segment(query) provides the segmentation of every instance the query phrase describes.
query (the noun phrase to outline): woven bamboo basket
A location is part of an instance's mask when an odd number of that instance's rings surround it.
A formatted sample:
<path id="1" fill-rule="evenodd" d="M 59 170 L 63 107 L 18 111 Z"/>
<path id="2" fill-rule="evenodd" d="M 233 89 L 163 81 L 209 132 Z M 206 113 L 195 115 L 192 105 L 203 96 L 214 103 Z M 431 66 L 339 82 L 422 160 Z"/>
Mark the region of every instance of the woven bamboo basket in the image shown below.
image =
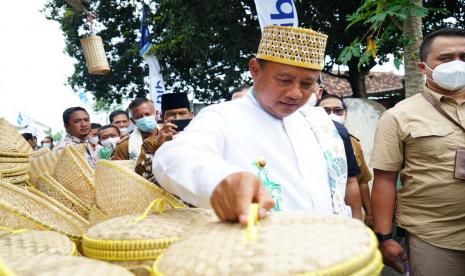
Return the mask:
<path id="1" fill-rule="evenodd" d="M 0 173 L 3 174 L 7 175 L 10 174 L 17 172 L 29 171 L 29 169 L 30 165 L 27 163 L 0 163 Z"/>
<path id="2" fill-rule="evenodd" d="M 66 235 L 74 240 L 80 240 L 82 235 L 87 229 L 81 226 L 79 222 L 71 217 L 63 211 L 46 200 L 25 190 L 3 181 L 0 181 L 0 225 L 12 229 L 21 229 L 23 228 L 33 230 L 52 230 Z"/>
<path id="3" fill-rule="evenodd" d="M 77 251 L 75 243 L 70 240 L 67 236 L 53 231 L 36 231 L 10 230 L 11 234 L 5 236 L 0 238 L 0 256 L 8 255 L 22 256 L 20 255 L 50 254 L 54 255 L 73 256 L 77 255 Z"/>
<path id="4" fill-rule="evenodd" d="M 52 175 L 55 180 L 68 190 L 74 194 L 86 204 L 91 205 L 95 203 L 95 187 L 93 181 L 93 170 L 80 154 L 78 153 L 76 149 L 69 145 L 67 145 L 60 154 Z"/>
<path id="5" fill-rule="evenodd" d="M 25 169 L 18 169 L 14 171 L 6 172 L 2 172 L 2 175 L 5 177 L 17 176 L 24 175 L 28 175 L 29 171 L 29 165 L 27 165 Z M 16 164 L 20 164 L 22 163 L 18 163 Z"/>
<path id="6" fill-rule="evenodd" d="M 256 225 L 250 223 L 247 228 L 237 224 L 216 222 L 205 225 L 186 238 L 171 246 L 162 256 L 158 258 L 154 266 L 154 275 L 375 275 L 379 274 L 382 268 L 381 256 L 377 248 L 378 244 L 374 234 L 359 221 L 343 217 L 319 215 L 304 211 L 273 213 Z"/>
<path id="7" fill-rule="evenodd" d="M 6 119 L 0 118 L 0 156 L 19 157 L 30 157 L 33 153 L 32 147 L 30 145 L 17 131 L 15 127 L 10 124 Z"/>
<path id="8" fill-rule="evenodd" d="M 85 203 L 55 180 L 54 178 L 47 173 L 39 177 L 36 184 L 36 189 L 54 199 L 85 219 L 89 219 L 90 206 Z"/>
<path id="9" fill-rule="evenodd" d="M 35 255 L 15 256 L 1 256 L 0 261 L 0 275 L 32 275 L 63 276 L 100 276 L 104 275 L 119 276 L 131 276 L 132 274 L 123 267 L 83 257 L 69 256 L 42 254 Z"/>
<path id="10" fill-rule="evenodd" d="M 102 40 L 100 36 L 93 35 L 80 40 L 83 50 L 85 58 L 88 71 L 90 74 L 105 75 L 109 73 L 110 69 L 108 63 Z"/>
<path id="11" fill-rule="evenodd" d="M 111 162 L 120 166 L 123 167 L 127 168 L 132 171 L 135 171 L 136 163 L 137 163 L 136 160 L 110 160 Z"/>
<path id="12" fill-rule="evenodd" d="M 92 205 L 89 214 L 89 220 L 90 226 L 93 226 L 105 220 L 109 219 L 107 215 L 102 212 L 96 205 Z"/>
<path id="13" fill-rule="evenodd" d="M 34 185 L 37 181 L 38 177 L 44 174 L 45 173 L 53 173 L 53 172 L 58 161 L 59 153 L 60 155 L 61 151 L 57 152 L 47 152 L 47 153 L 31 159 L 29 172 L 30 180 Z"/>
<path id="14" fill-rule="evenodd" d="M 27 186 L 26 185 L 25 190 L 45 200 L 52 205 L 56 207 L 62 211 L 70 217 L 80 228 L 88 230 L 87 229 L 91 226 L 89 220 L 81 216 L 77 213 L 61 203 L 55 199 L 40 191 L 33 187 Z"/>
<path id="15" fill-rule="evenodd" d="M 43 147 L 39 149 L 35 151 L 34 151 L 31 157 L 34 158 L 40 157 L 40 156 L 53 152 L 48 148 Z"/>
<path id="16" fill-rule="evenodd" d="M 103 213 L 109 217 L 116 217 L 134 213 L 143 212 L 150 203 L 154 200 L 161 197 L 165 198 L 172 206 L 179 207 L 186 207 L 186 205 L 166 191 L 155 185 L 129 169 L 120 166 L 111 161 L 105 160 L 98 160 L 95 173 L 96 200 L 97 205 Z"/>
<path id="17" fill-rule="evenodd" d="M 6 176 L 2 174 L 2 180 L 12 184 L 17 184 L 24 183 L 28 181 L 29 177 L 27 174 L 12 176 Z"/>
<path id="18" fill-rule="evenodd" d="M 30 157 L 22 157 L 10 156 L 0 155 L 0 163 L 29 163 L 30 161 Z"/>
<path id="19" fill-rule="evenodd" d="M 203 209 L 191 208 L 164 209 L 164 206 L 157 206 L 162 210 L 158 210 L 156 214 L 150 215 L 149 212 L 153 204 L 146 211 L 143 215 L 129 215 L 110 219 L 90 228 L 83 238 L 82 246 L 84 255 L 93 258 L 109 261 L 116 261 L 120 264 L 133 269 L 142 269 L 152 262 L 172 244 L 189 233 L 195 227 L 215 220 L 216 218 L 212 212 Z M 159 198 L 153 203 L 155 203 L 164 202 Z"/>

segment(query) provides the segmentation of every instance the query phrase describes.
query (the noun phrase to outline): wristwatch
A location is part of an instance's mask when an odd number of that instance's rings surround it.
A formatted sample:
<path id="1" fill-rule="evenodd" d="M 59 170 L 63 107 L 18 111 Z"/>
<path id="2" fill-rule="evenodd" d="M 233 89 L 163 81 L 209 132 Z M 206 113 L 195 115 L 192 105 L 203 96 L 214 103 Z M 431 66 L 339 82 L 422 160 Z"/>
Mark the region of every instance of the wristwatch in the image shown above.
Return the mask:
<path id="1" fill-rule="evenodd" d="M 392 238 L 392 233 L 384 234 L 377 232 L 375 232 L 376 237 L 379 243 L 381 243 L 387 240 L 393 239 Z"/>

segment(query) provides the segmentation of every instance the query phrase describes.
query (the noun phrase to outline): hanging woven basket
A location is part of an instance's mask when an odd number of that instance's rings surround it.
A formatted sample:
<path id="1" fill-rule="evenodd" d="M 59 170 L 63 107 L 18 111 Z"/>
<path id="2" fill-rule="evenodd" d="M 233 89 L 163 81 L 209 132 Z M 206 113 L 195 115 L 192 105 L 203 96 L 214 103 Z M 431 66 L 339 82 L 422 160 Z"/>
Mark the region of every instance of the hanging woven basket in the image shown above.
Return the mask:
<path id="1" fill-rule="evenodd" d="M 87 67 L 89 73 L 99 75 L 106 75 L 110 70 L 108 62 L 106 56 L 101 36 L 92 35 L 87 37 L 80 40 L 83 49 Z"/>

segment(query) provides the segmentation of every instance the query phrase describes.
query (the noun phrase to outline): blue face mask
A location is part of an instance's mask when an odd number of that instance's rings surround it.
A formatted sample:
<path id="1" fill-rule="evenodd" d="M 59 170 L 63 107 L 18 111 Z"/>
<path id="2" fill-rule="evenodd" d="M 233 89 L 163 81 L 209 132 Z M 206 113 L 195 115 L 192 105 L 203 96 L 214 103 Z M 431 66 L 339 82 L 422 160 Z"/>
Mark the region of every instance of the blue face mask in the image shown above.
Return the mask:
<path id="1" fill-rule="evenodd" d="M 141 118 L 137 120 L 136 121 L 136 125 L 140 131 L 147 133 L 149 133 L 154 129 L 156 128 L 157 124 L 156 120 L 154 116 L 148 116 L 146 117 Z"/>

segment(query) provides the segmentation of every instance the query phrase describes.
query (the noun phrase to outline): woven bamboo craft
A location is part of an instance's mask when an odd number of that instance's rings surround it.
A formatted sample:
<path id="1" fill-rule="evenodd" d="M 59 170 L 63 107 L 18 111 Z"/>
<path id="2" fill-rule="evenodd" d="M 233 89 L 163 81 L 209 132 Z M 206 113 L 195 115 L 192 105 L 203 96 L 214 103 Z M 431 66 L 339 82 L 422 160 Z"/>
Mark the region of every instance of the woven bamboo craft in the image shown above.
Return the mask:
<path id="1" fill-rule="evenodd" d="M 134 213 L 143 212 L 150 203 L 154 200 L 161 197 L 165 198 L 173 207 L 186 207 L 186 205 L 163 189 L 145 179 L 133 171 L 107 160 L 101 160 L 97 162 L 95 174 L 96 200 L 98 206 L 103 213 L 109 217 L 116 217 Z"/>
<path id="2" fill-rule="evenodd" d="M 80 240 L 81 236 L 87 229 L 80 226 L 78 222 L 63 211 L 46 200 L 25 190 L 8 183 L 0 181 L 0 225 L 13 229 L 48 230 L 56 231 L 64 234 L 76 240 Z"/>
<path id="3" fill-rule="evenodd" d="M 257 53 L 257 58 L 280 63 L 318 70 L 322 70 L 325 62 L 325 52 L 327 37 L 327 35 L 319 33 L 313 30 L 295 27 L 273 26 L 268 26 L 264 28 Z"/>
<path id="4" fill-rule="evenodd" d="M 48 148 L 43 147 L 41 148 L 37 149 L 39 150 L 34 151 L 31 157 L 34 158 L 40 157 L 40 156 L 53 152 Z"/>
<path id="5" fill-rule="evenodd" d="M 15 172 L 22 172 L 29 171 L 29 167 L 30 167 L 28 163 L 0 163 L 0 173 L 5 175 L 17 173 Z"/>
<path id="6" fill-rule="evenodd" d="M 100 276 L 104 275 L 119 276 L 131 276 L 132 274 L 122 267 L 104 262 L 82 257 L 55 255 L 40 254 L 35 255 L 28 255 L 20 257 L 16 256 L 3 256 L 0 259 L 0 275 L 32 275 L 63 276 Z"/>
<path id="7" fill-rule="evenodd" d="M 100 36 L 94 36 L 96 35 L 80 39 L 83 50 L 85 58 L 88 71 L 91 74 L 103 75 L 107 74 L 110 70 L 106 56 L 102 40 Z"/>
<path id="8" fill-rule="evenodd" d="M 359 221 L 342 217 L 318 215 L 309 212 L 298 211 L 294 212 L 273 213 L 256 225 L 256 240 L 247 240 L 247 234 L 249 229 L 237 224 L 217 222 L 206 225 L 188 237 L 171 246 L 156 262 L 154 266 L 154 275 L 308 275 L 377 275 L 382 267 L 381 255 L 377 249 L 377 242 L 374 234 Z"/>
<path id="9" fill-rule="evenodd" d="M 51 176 L 47 172 L 45 174 L 39 177 L 36 184 L 36 189 L 61 203 L 68 208 L 85 219 L 89 219 L 90 206 L 81 200 L 75 195 L 69 191 L 59 183 Z"/>
<path id="10" fill-rule="evenodd" d="M 95 203 L 95 189 L 93 181 L 93 170 L 84 159 L 77 151 L 76 149 L 69 145 L 67 145 L 59 155 L 58 160 L 52 175 L 55 180 L 68 190 L 74 194 L 87 204 L 91 205 Z"/>
<path id="11" fill-rule="evenodd" d="M 45 200 L 50 204 L 55 207 L 56 207 L 62 211 L 67 215 L 82 229 L 86 229 L 90 228 L 90 222 L 85 218 L 81 216 L 77 213 L 64 205 L 62 203 L 31 186 L 26 186 L 25 189 L 26 190 L 31 193 Z"/>
<path id="12" fill-rule="evenodd" d="M 28 142 L 16 131 L 15 127 L 11 125 L 8 121 L 3 118 L 0 118 L 0 156 L 17 157 L 27 157 L 32 156 L 33 152 L 32 148 Z"/>
<path id="13" fill-rule="evenodd" d="M 49 231 L 12 231 L 12 234 L 0 238 L 0 256 L 10 255 L 19 256 L 24 255 L 47 254 L 69 256 L 78 254 L 77 253 L 76 245 L 66 236 L 57 232 Z"/>
<path id="14" fill-rule="evenodd" d="M 61 151 L 59 152 L 49 152 L 47 153 L 31 159 L 29 173 L 30 178 L 31 182 L 35 185 L 39 176 L 43 175 L 45 173 L 53 173 L 54 170 L 58 160 L 59 155 Z"/>
<path id="15" fill-rule="evenodd" d="M 145 218 L 137 215 L 129 215 L 110 219 L 90 228 L 83 238 L 83 243 L 82 243 L 84 255 L 93 258 L 114 261 L 129 261 L 154 260 L 171 244 L 187 234 L 197 226 L 214 220 L 215 218 L 213 214 L 207 210 L 194 208 L 180 208 L 178 209 L 169 209 L 160 214 L 148 215 Z"/>

